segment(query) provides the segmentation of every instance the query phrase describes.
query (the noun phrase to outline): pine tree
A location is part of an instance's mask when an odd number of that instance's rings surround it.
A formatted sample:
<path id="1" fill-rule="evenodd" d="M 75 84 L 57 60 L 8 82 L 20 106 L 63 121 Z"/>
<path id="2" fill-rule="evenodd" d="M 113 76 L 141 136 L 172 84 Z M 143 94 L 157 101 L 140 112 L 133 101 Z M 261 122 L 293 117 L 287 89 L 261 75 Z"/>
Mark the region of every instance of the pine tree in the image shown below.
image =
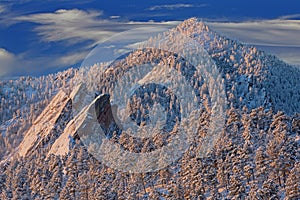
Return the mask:
<path id="1" fill-rule="evenodd" d="M 279 199 L 279 197 L 277 193 L 278 189 L 278 187 L 274 182 L 274 181 L 269 179 L 269 180 L 264 181 L 262 188 L 258 190 L 258 193 L 261 199 L 266 199 L 275 200 Z"/>
<path id="2" fill-rule="evenodd" d="M 13 200 L 23 199 L 25 200 L 29 200 L 30 198 L 30 192 L 26 168 L 24 166 L 20 165 L 20 168 L 18 168 L 15 176 L 14 177 L 12 184 L 12 186 L 14 189 L 12 192 Z"/>
<path id="3" fill-rule="evenodd" d="M 62 166 L 57 164 L 53 171 L 53 174 L 47 186 L 48 194 L 48 198 L 54 199 L 58 199 L 59 197 L 59 195 L 62 189 L 63 183 L 63 177 Z"/>
<path id="4" fill-rule="evenodd" d="M 62 200 L 73 200 L 73 198 L 72 198 L 70 193 L 69 192 L 67 187 L 65 186 L 60 193 L 59 199 Z"/>
<path id="5" fill-rule="evenodd" d="M 78 159 L 77 165 L 77 169 L 79 173 L 84 173 L 88 171 L 89 170 L 88 161 L 89 156 L 87 150 L 83 147 L 85 146 L 80 146 L 79 148 L 79 152 L 77 157 Z"/>
<path id="6" fill-rule="evenodd" d="M 12 199 L 13 195 L 13 190 L 16 188 L 13 188 L 13 184 L 15 181 L 16 171 L 18 170 L 17 168 L 20 163 L 18 159 L 13 159 L 8 165 L 5 171 L 6 181 L 5 179 L 4 190 L 1 194 L 7 198 L 2 198 L 5 199 Z"/>
<path id="7" fill-rule="evenodd" d="M 290 172 L 290 173 L 287 179 L 286 184 L 285 190 L 286 194 L 285 200 L 286 199 L 293 200 L 300 199 L 300 164 L 298 163 L 297 163 Z"/>
<path id="8" fill-rule="evenodd" d="M 66 176 L 68 177 L 72 175 L 75 177 L 77 177 L 79 172 L 78 173 L 77 167 L 78 159 L 77 161 L 77 156 L 76 147 L 72 149 L 71 148 L 70 154 L 67 159 L 65 164 L 66 168 L 65 171 L 66 169 Z"/>
<path id="9" fill-rule="evenodd" d="M 30 183 L 30 188 L 32 192 L 32 197 L 34 198 L 38 198 L 40 196 L 40 192 L 42 187 L 42 169 L 40 167 L 36 167 L 33 173 L 31 178 L 32 178 L 31 182 Z"/>
<path id="10" fill-rule="evenodd" d="M 234 166 L 233 170 L 233 174 L 230 177 L 229 194 L 228 194 L 230 199 L 244 199 L 245 197 L 245 188 L 243 184 L 241 174 L 241 170 L 238 166 Z"/>
<path id="11" fill-rule="evenodd" d="M 105 188 L 100 185 L 101 186 L 97 186 L 96 189 L 94 196 L 93 200 L 94 199 L 96 200 L 101 199 L 108 199 L 107 192 L 106 188 Z"/>
<path id="12" fill-rule="evenodd" d="M 90 194 L 89 191 L 91 186 L 90 183 L 90 178 L 87 173 L 81 173 L 78 178 L 79 192 L 78 190 L 79 194 L 79 199 L 83 200 L 87 199 L 91 199 L 89 197 Z"/>
<path id="13" fill-rule="evenodd" d="M 65 186 L 61 192 L 60 191 L 60 195 L 59 199 L 65 200 L 70 199 L 77 199 L 78 197 L 78 184 L 76 179 L 74 175 L 75 174 L 70 174 L 67 181 Z"/>
<path id="14" fill-rule="evenodd" d="M 287 176 L 292 167 L 299 157 L 299 145 L 295 139 L 293 138 L 288 138 L 280 150 L 280 152 L 279 156 L 282 158 L 280 163 L 279 164 L 281 165 L 281 169 L 283 177 L 283 182 L 286 183 Z"/>
<path id="15" fill-rule="evenodd" d="M 258 193 L 258 188 L 255 182 L 253 180 L 250 184 L 250 190 L 246 198 L 248 200 L 260 200 Z"/>
<path id="16" fill-rule="evenodd" d="M 5 173 L 0 172 L 0 195 L 5 188 L 6 177 Z"/>
<path id="17" fill-rule="evenodd" d="M 259 147 L 256 152 L 255 159 L 256 168 L 255 166 L 256 173 L 255 171 L 256 180 L 257 180 L 259 184 L 262 184 L 265 179 L 266 179 L 267 175 L 268 174 L 266 174 L 269 168 L 266 161 L 267 161 L 267 156 L 264 151 L 263 148 L 264 147 Z"/>

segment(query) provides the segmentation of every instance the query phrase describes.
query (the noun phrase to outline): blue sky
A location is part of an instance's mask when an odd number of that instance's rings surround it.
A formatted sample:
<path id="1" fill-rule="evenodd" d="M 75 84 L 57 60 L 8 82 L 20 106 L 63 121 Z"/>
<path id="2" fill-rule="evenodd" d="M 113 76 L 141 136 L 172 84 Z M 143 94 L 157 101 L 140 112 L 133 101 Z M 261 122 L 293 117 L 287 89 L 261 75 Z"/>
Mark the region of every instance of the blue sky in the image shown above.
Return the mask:
<path id="1" fill-rule="evenodd" d="M 1 80 L 22 75 L 31 75 L 36 76 L 59 71 L 72 66 L 79 66 L 81 62 L 96 44 L 105 40 L 114 34 L 135 28 L 144 28 L 146 32 L 161 32 L 173 27 L 180 21 L 192 17 L 197 17 L 210 22 L 209 25 L 218 32 L 247 43 L 256 45 L 260 48 L 272 52 L 284 60 L 292 64 L 300 65 L 300 40 L 298 36 L 300 32 L 300 1 L 296 0 L 272 1 L 254 0 L 250 1 L 230 0 L 181 1 L 175 0 L 160 1 L 156 0 L 147 1 L 127 0 L 94 1 L 90 0 L 75 1 L 69 0 L 47 0 L 43 1 L 33 0 L 0 0 L 0 74 Z"/>

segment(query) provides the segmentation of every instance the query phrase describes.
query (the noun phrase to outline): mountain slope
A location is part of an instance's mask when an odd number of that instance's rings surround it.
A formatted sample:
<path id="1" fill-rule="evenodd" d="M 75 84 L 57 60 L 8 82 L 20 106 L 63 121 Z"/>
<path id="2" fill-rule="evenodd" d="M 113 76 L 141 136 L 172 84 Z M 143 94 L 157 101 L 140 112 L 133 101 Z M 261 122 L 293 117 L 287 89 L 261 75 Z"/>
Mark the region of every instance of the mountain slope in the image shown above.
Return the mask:
<path id="1" fill-rule="evenodd" d="M 177 27 L 164 34 L 168 41 L 176 43 L 174 35 L 179 33 L 193 40 L 203 48 L 209 57 L 200 56 L 200 61 L 206 62 L 215 61 L 210 67 L 216 67 L 220 76 L 216 79 L 206 79 L 205 74 L 197 74 L 194 65 L 187 58 L 161 43 L 159 49 L 143 48 L 129 53 L 114 62 L 103 72 L 100 65 L 78 70 L 73 80 L 85 83 L 75 87 L 70 85 L 54 97 L 26 133 L 18 151 L 21 158 L 11 158 L 0 173 L 0 186 L 1 198 L 5 199 L 25 194 L 34 199 L 45 199 L 52 195 L 54 199 L 68 198 L 74 199 L 218 199 L 300 199 L 299 179 L 300 143 L 300 71 L 272 56 L 255 48 L 233 41 L 210 30 L 204 23 L 193 18 L 183 22 Z M 191 132 L 193 137 L 183 139 L 190 142 L 185 151 L 175 160 L 157 170 L 143 172 L 143 164 L 147 165 L 146 159 L 158 150 L 166 147 L 179 132 L 180 126 Z M 97 154 L 93 154 L 94 143 L 86 145 L 85 137 L 105 141 L 104 145 L 121 147 L 125 151 L 136 155 L 144 152 L 147 156 L 138 163 L 136 171 L 130 171 L 127 162 L 136 157 L 129 157 L 125 154 L 117 160 L 123 169 L 118 168 L 111 158 L 98 159 Z M 217 132 L 208 155 L 200 157 L 203 147 L 209 146 L 206 139 L 210 134 L 210 124 L 213 120 L 215 101 L 221 93 L 214 94 L 213 80 L 223 83 L 227 101 L 222 129 Z M 139 127 L 150 122 L 159 122 L 164 117 L 151 118 L 150 115 L 159 113 L 158 103 L 169 121 L 157 132 L 153 131 L 151 137 L 134 137 L 126 127 L 126 123 L 120 124 L 122 116 L 116 115 L 116 108 L 112 104 L 117 102 L 118 110 L 124 110 Z M 191 86 L 181 88 L 181 83 L 174 86 L 181 94 L 171 91 L 169 82 L 174 81 L 188 82 Z M 189 115 L 189 119 L 185 122 L 184 111 L 196 105 L 200 113 Z M 128 93 L 130 101 L 123 105 L 116 96 L 124 96 Z M 127 87 L 126 80 L 135 80 L 141 87 Z M 104 135 L 89 135 L 99 127 L 104 131 Z M 161 35 L 149 40 L 149 43 L 158 43 L 162 41 Z M 165 77 L 162 65 L 174 73 Z M 87 123 L 92 119 L 91 113 L 96 115 L 94 127 Z M 170 159 L 160 154 L 153 164 L 160 162 L 159 158 Z M 132 76 L 134 68 L 143 78 Z M 189 100 L 187 104 L 179 104 L 177 99 Z M 146 67 L 157 66 L 156 70 L 148 72 Z M 165 83 L 160 85 L 147 84 L 152 81 Z M 15 185 L 19 178 L 23 180 L 23 184 Z M 180 40 L 183 49 L 189 45 Z M 195 98 L 191 98 L 187 93 L 191 91 Z M 129 71 L 131 76 L 125 76 Z M 193 127 L 194 122 L 198 127 Z"/>
<path id="2" fill-rule="evenodd" d="M 299 113 L 300 83 L 296 77 L 300 76 L 299 70 L 282 62 L 276 58 L 258 50 L 254 47 L 249 47 L 230 40 L 224 37 L 218 35 L 212 31 L 203 23 L 193 18 L 184 22 L 174 29 L 170 30 L 166 35 L 178 32 L 187 36 L 199 42 L 205 49 L 216 63 L 225 81 L 225 83 L 228 106 L 238 109 L 245 109 L 245 107 L 250 110 L 257 108 L 262 107 L 266 110 L 283 111 L 287 114 Z M 78 94 L 88 96 L 89 101 L 81 104 L 88 105 L 93 99 L 92 95 L 87 93 L 87 89 L 81 85 L 74 89 L 70 96 L 61 91 L 50 103 L 26 134 L 24 139 L 19 149 L 19 154 L 23 156 L 27 154 L 31 149 L 35 149 L 42 144 L 46 146 L 50 149 L 48 156 L 52 153 L 60 155 L 66 155 L 75 139 L 78 127 L 75 127 L 76 119 L 81 119 L 83 116 L 76 116 L 75 110 L 83 115 L 87 115 L 80 108 L 72 109 L 74 120 L 66 119 L 71 117 L 71 109 L 72 99 Z M 110 87 L 111 83 L 118 80 L 131 66 L 157 62 L 157 64 L 166 59 L 174 59 L 171 54 L 164 54 L 162 50 L 156 52 L 149 50 L 135 51 L 119 62 L 118 62 L 113 71 L 107 70 L 104 77 L 99 79 L 98 68 L 96 67 L 90 69 L 89 73 L 95 76 L 90 78 L 86 82 L 88 89 L 94 91 L 100 91 Z M 201 86 L 206 87 L 200 76 L 199 83 L 196 85 L 202 90 Z M 174 65 L 179 64 L 185 66 L 185 61 L 178 59 Z M 60 131 L 54 131 L 55 127 L 60 127 Z M 211 98 L 211 94 L 207 94 L 206 98 Z M 209 112 L 209 104 L 205 109 Z M 136 58 L 143 58 L 137 62 Z M 78 74 L 80 76 L 87 76 L 84 74 Z M 90 85 L 94 85 L 92 89 Z"/>

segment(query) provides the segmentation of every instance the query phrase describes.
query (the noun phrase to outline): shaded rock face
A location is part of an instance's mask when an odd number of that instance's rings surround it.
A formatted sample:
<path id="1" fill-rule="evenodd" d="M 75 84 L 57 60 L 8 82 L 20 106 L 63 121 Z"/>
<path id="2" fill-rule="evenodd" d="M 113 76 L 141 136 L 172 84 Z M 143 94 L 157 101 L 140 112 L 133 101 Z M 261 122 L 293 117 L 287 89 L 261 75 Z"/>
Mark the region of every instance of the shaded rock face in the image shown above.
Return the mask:
<path id="1" fill-rule="evenodd" d="M 95 108 L 97 119 L 99 123 L 103 128 L 108 129 L 111 124 L 114 123 L 115 123 L 114 118 L 112 113 L 112 109 L 110 103 L 110 95 L 108 94 L 102 94 L 104 95 L 100 95 L 100 96 L 95 103 Z"/>
<path id="2" fill-rule="evenodd" d="M 96 101 L 95 104 L 95 110 L 97 118 L 97 120 L 105 134 L 107 138 L 111 139 L 115 131 L 116 134 L 117 132 L 117 137 L 118 135 L 118 138 L 122 131 L 121 128 L 121 126 L 116 123 L 116 117 L 117 107 L 115 106 L 111 106 L 110 101 L 110 95 L 108 94 L 102 94 L 98 96 Z"/>

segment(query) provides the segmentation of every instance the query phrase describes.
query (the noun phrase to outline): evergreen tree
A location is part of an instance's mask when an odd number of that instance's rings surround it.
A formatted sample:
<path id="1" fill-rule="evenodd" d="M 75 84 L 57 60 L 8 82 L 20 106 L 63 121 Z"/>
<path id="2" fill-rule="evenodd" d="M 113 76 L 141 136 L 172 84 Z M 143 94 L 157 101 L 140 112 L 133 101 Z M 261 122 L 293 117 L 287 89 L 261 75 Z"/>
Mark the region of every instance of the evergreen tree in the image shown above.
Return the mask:
<path id="1" fill-rule="evenodd" d="M 78 197 L 78 183 L 74 175 L 75 174 L 70 174 L 67 180 L 66 184 L 63 189 L 60 193 L 60 195 L 59 199 L 65 200 L 70 199 L 77 199 Z"/>
<path id="2" fill-rule="evenodd" d="M 293 200 L 300 199 L 300 164 L 298 163 L 297 163 L 290 172 L 290 173 L 287 179 L 286 183 L 286 187 L 285 189 L 286 195 L 285 199 L 289 199 Z"/>
<path id="3" fill-rule="evenodd" d="M 59 195 L 62 189 L 63 183 L 63 177 L 62 166 L 60 165 L 56 165 L 56 166 L 53 170 L 53 174 L 47 186 L 48 194 L 48 198 L 53 199 L 58 199 L 59 197 Z"/>
<path id="4" fill-rule="evenodd" d="M 234 166 L 233 171 L 233 175 L 230 176 L 229 194 L 228 194 L 230 199 L 244 199 L 245 197 L 245 188 L 243 184 L 241 174 L 241 170 L 238 166 Z"/>
<path id="5" fill-rule="evenodd" d="M 271 180 L 267 180 L 265 181 L 264 182 L 262 188 L 258 190 L 258 193 L 261 199 L 270 199 L 275 200 L 279 199 L 277 192 L 278 190 L 278 186 L 274 183 L 275 182 Z"/>
<path id="6" fill-rule="evenodd" d="M 6 176 L 5 173 L 1 172 L 3 173 L 0 172 L 0 193 L 1 195 L 2 191 L 6 190 L 5 189 Z"/>
<path id="7" fill-rule="evenodd" d="M 256 173 L 255 171 L 256 180 L 257 180 L 259 185 L 263 183 L 267 176 L 266 173 L 268 170 L 269 169 L 267 165 L 267 156 L 264 151 L 263 147 L 259 147 L 256 152 L 255 159 L 256 168 L 255 166 Z"/>
<path id="8" fill-rule="evenodd" d="M 12 184 L 12 186 L 14 189 L 12 192 L 12 199 L 15 200 L 22 199 L 26 200 L 30 200 L 30 190 L 28 181 L 27 172 L 26 168 L 24 166 L 20 165 L 20 168 L 17 168 L 16 174 L 14 177 Z"/>
<path id="9" fill-rule="evenodd" d="M 90 182 L 90 178 L 87 173 L 81 173 L 78 178 L 79 192 L 78 190 L 79 194 L 79 199 L 84 200 L 86 199 L 90 199 L 90 195 L 89 191 L 91 186 Z"/>

